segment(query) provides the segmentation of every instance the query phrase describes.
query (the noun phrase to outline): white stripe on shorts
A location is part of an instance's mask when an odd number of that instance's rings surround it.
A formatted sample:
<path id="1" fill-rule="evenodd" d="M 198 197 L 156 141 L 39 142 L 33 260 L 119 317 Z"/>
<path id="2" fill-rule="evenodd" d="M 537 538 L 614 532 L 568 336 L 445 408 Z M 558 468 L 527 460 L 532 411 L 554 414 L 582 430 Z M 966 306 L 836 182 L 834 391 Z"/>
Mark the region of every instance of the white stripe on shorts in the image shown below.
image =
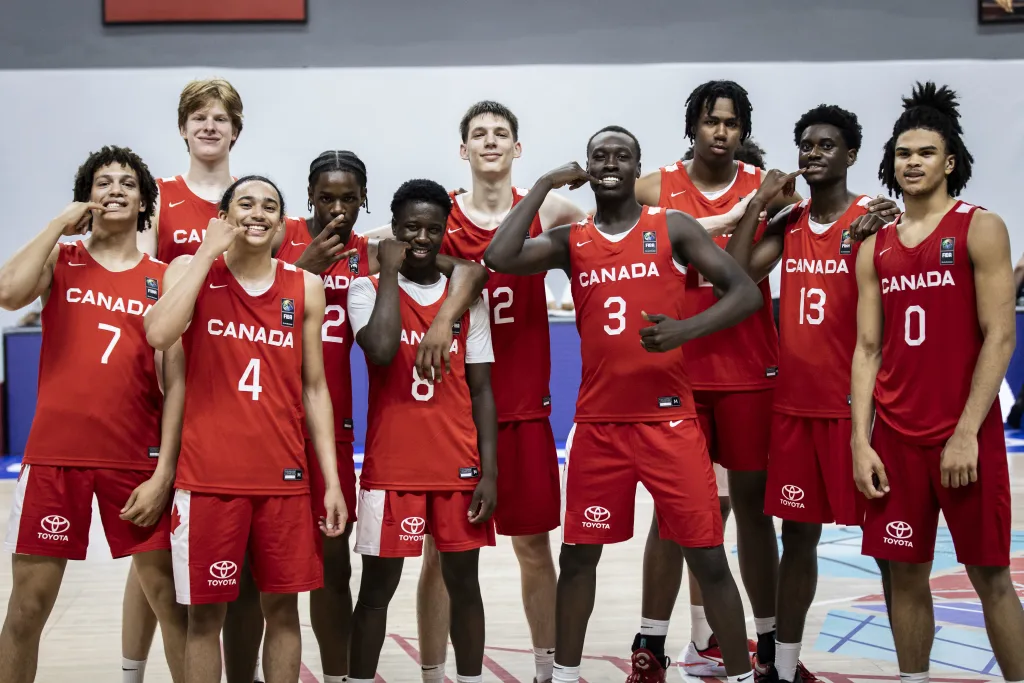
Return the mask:
<path id="1" fill-rule="evenodd" d="M 175 510 L 179 519 L 179 526 L 171 532 L 171 547 L 173 576 L 176 594 L 176 600 L 179 604 L 186 605 L 191 604 L 191 590 L 189 564 L 190 503 L 190 492 L 183 490 L 175 490 L 172 503 L 172 517 Z"/>
<path id="2" fill-rule="evenodd" d="M 4 546 L 5 553 L 16 553 L 17 551 L 21 518 L 23 510 L 25 495 L 28 483 L 31 465 L 24 464 L 20 476 L 18 480 L 11 504 L 9 519 L 9 523 Z"/>
<path id="3" fill-rule="evenodd" d="M 727 471 L 718 462 L 713 462 L 713 467 L 716 479 L 718 496 L 721 497 L 729 497 L 729 491 Z"/>
<path id="4" fill-rule="evenodd" d="M 570 453 L 577 425 L 574 423 L 570 430 L 566 440 L 565 453 L 565 462 L 563 468 L 561 483 L 560 518 L 560 526 L 562 537 L 562 542 L 565 543 L 565 532 L 566 500 L 567 481 L 569 474 Z"/>
<path id="5" fill-rule="evenodd" d="M 380 552 L 384 510 L 387 492 L 383 490 L 368 490 L 360 489 L 357 507 L 356 540 L 354 547 L 355 552 L 362 555 L 379 556 Z"/>

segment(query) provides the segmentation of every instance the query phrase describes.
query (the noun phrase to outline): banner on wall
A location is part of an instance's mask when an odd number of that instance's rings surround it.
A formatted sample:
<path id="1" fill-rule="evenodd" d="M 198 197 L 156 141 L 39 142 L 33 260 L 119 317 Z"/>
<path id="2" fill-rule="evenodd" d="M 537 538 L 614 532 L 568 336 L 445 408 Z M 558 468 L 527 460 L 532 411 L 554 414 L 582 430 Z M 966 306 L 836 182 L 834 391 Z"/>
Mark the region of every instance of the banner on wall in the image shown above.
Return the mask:
<path id="1" fill-rule="evenodd" d="M 143 2 L 136 0 L 104 0 L 104 24 L 206 22 L 305 22 L 307 15 L 307 0 L 147 0 Z"/>
<path id="2" fill-rule="evenodd" d="M 1024 3 L 1020 0 L 978 0 L 978 12 L 979 24 L 1014 22 L 1024 22 Z"/>

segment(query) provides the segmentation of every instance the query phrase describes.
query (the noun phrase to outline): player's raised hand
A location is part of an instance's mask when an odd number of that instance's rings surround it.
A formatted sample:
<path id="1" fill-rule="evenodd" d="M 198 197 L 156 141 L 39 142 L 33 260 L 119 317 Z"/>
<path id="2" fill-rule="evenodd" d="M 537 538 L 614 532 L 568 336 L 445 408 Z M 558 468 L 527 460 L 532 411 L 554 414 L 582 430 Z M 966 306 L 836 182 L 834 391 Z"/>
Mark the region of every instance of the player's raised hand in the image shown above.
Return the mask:
<path id="1" fill-rule="evenodd" d="M 772 169 L 766 173 L 756 194 L 760 196 L 765 200 L 769 201 L 781 193 L 783 196 L 790 197 L 795 193 L 796 185 L 796 178 L 804 174 L 806 169 L 802 169 L 789 173 L 785 173 L 777 169 Z"/>
<path id="2" fill-rule="evenodd" d="M 978 449 L 977 436 L 964 435 L 957 431 L 948 440 L 942 452 L 940 460 L 941 483 L 944 488 L 958 488 L 977 481 Z"/>
<path id="3" fill-rule="evenodd" d="M 854 447 L 853 457 L 854 475 L 856 486 L 867 498 L 872 499 L 881 498 L 888 494 L 890 489 L 885 468 L 876 451 L 870 446 Z"/>
<path id="4" fill-rule="evenodd" d="M 441 383 L 444 374 L 450 374 L 451 370 L 450 359 L 450 349 L 452 342 L 452 323 L 435 318 L 420 344 L 418 348 L 415 363 L 415 367 L 418 377 L 430 383 Z"/>
<path id="5" fill-rule="evenodd" d="M 897 204 L 889 198 L 880 195 L 869 201 L 866 206 L 868 213 L 855 219 L 851 223 L 851 236 L 854 241 L 862 241 L 879 230 L 883 226 L 888 223 L 891 218 L 899 214 L 900 210 Z"/>
<path id="6" fill-rule="evenodd" d="M 152 476 L 133 490 L 120 512 L 120 519 L 127 521 L 141 527 L 150 527 L 157 523 L 166 509 L 170 498 L 172 487 Z"/>
<path id="7" fill-rule="evenodd" d="M 61 225 L 63 235 L 69 236 L 85 234 L 89 229 L 94 210 L 99 216 L 107 211 L 102 204 L 92 202 L 71 202 L 52 222 Z"/>
<path id="8" fill-rule="evenodd" d="M 467 515 L 470 522 L 474 524 L 481 524 L 490 519 L 496 507 L 497 499 L 496 478 L 484 475 L 475 489 L 471 501 Z"/>
<path id="9" fill-rule="evenodd" d="M 234 224 L 219 218 L 212 218 L 208 224 L 200 249 L 209 253 L 214 256 L 218 256 L 226 251 L 240 234 L 245 231 L 245 226 Z"/>
<path id="10" fill-rule="evenodd" d="M 592 182 L 600 182 L 599 179 L 591 175 L 576 162 L 573 161 L 548 172 L 545 176 L 550 183 L 553 189 L 557 189 L 566 186 L 571 190 L 577 189 L 585 184 Z"/>
<path id="11" fill-rule="evenodd" d="M 312 273 L 319 275 L 336 262 L 343 260 L 356 253 L 356 249 L 343 250 L 344 245 L 340 237 L 336 232 L 337 227 L 345 220 L 345 215 L 341 214 L 325 226 L 318 235 L 314 238 L 294 264 L 297 267 Z"/>
<path id="12" fill-rule="evenodd" d="M 689 340 L 688 327 L 685 321 L 676 320 L 667 316 L 659 314 L 649 314 L 642 312 L 642 319 L 655 324 L 640 329 L 641 346 L 648 352 L 664 352 L 677 348 Z"/>
<path id="13" fill-rule="evenodd" d="M 324 500 L 326 515 L 318 521 L 320 529 L 327 537 L 337 537 L 343 534 L 348 520 L 348 514 L 344 497 L 339 486 L 326 489 Z"/>
<path id="14" fill-rule="evenodd" d="M 394 239 L 385 239 L 378 242 L 377 249 L 377 255 L 379 267 L 381 273 L 389 272 L 394 273 L 398 271 L 405 260 L 406 254 L 410 246 L 408 242 L 401 242 Z"/>

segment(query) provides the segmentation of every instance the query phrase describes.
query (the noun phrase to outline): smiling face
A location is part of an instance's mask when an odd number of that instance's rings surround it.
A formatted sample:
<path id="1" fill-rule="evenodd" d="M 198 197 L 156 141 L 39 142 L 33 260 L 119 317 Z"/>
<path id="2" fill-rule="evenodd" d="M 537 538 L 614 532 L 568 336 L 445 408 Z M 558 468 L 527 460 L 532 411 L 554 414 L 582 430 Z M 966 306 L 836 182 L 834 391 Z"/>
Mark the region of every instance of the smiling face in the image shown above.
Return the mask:
<path id="1" fill-rule="evenodd" d="M 179 132 L 189 148 L 190 154 L 198 159 L 211 162 L 226 158 L 238 134 L 235 129 L 227 109 L 221 100 L 211 99 L 189 114 Z"/>
<path id="2" fill-rule="evenodd" d="M 410 249 L 406 252 L 405 263 L 416 269 L 427 267 L 433 264 L 440 249 L 447 222 L 447 215 L 443 208 L 432 202 L 422 201 L 406 201 L 393 216 L 393 233 L 396 239 L 410 244 Z"/>
<path id="3" fill-rule="evenodd" d="M 252 246 L 270 248 L 274 233 L 280 227 L 282 219 L 280 197 L 273 185 L 261 180 L 252 180 L 238 185 L 235 189 L 227 212 L 220 212 L 221 219 L 246 228 L 237 238 Z"/>
<path id="4" fill-rule="evenodd" d="M 805 169 L 804 178 L 807 183 L 812 186 L 836 180 L 845 177 L 848 169 L 856 161 L 857 151 L 848 149 L 839 128 L 833 125 L 821 123 L 808 126 L 802 133 L 799 146 L 798 161 L 799 168 Z"/>
<path id="5" fill-rule="evenodd" d="M 475 117 L 469 122 L 466 139 L 460 146 L 460 157 L 469 161 L 471 169 L 476 175 L 506 175 L 510 173 L 513 161 L 521 155 L 521 144 L 514 139 L 511 125 L 504 117 L 491 113 L 485 113 Z"/>
<path id="6" fill-rule="evenodd" d="M 592 139 L 588 152 L 587 171 L 600 181 L 590 183 L 596 198 L 603 199 L 622 198 L 633 194 L 636 181 L 640 174 L 640 162 L 636 142 L 628 135 L 620 132 L 608 131 L 599 134 Z"/>
<path id="7" fill-rule="evenodd" d="M 947 152 L 944 139 L 938 132 L 923 128 L 915 128 L 900 134 L 895 143 L 894 168 L 896 180 L 905 196 L 927 195 L 935 191 L 946 182 L 947 177 L 955 168 L 955 157 Z"/>
<path id="8" fill-rule="evenodd" d="M 145 207 L 142 201 L 139 181 L 136 172 L 130 167 L 115 162 L 98 168 L 94 174 L 90 192 L 89 201 L 103 205 L 107 210 L 101 217 L 102 223 L 109 229 L 118 230 L 122 229 L 135 231 L 137 225 L 138 215 Z"/>

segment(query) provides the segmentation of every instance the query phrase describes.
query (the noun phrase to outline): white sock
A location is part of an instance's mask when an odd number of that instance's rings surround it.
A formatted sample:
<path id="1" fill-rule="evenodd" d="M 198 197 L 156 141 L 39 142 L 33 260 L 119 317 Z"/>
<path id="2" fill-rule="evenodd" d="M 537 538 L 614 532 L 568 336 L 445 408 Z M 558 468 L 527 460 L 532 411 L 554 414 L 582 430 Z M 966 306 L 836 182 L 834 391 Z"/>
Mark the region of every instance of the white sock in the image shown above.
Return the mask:
<path id="1" fill-rule="evenodd" d="M 728 676 L 727 679 L 728 683 L 753 683 L 753 671 L 750 671 L 744 674 L 733 676 Z"/>
<path id="2" fill-rule="evenodd" d="M 436 665 L 431 665 L 421 666 L 421 674 L 423 683 L 436 683 L 445 679 L 445 663 L 443 662 Z M 349 683 L 353 683 L 354 679 L 350 679 Z"/>
<path id="3" fill-rule="evenodd" d="M 567 667 L 554 663 L 553 668 L 553 683 L 579 683 L 580 675 L 580 667 Z"/>
<path id="4" fill-rule="evenodd" d="M 255 671 L 253 678 L 254 682 L 263 683 L 264 680 L 262 672 L 261 661 L 260 657 L 258 657 L 256 663 Z"/>
<path id="5" fill-rule="evenodd" d="M 347 678 L 348 683 L 374 683 L 374 679 L 363 679 L 351 678 Z"/>
<path id="6" fill-rule="evenodd" d="M 457 683 L 483 683 L 483 678 L 482 674 L 475 676 L 465 676 L 457 674 Z"/>
<path id="7" fill-rule="evenodd" d="M 699 605 L 690 605 L 691 627 L 691 640 L 698 651 L 706 650 L 709 646 L 713 632 L 707 620 L 704 607 Z"/>
<path id="8" fill-rule="evenodd" d="M 337 676 L 331 676 L 325 674 L 324 677 L 323 683 L 348 683 L 349 681 L 347 675 Z"/>
<path id="9" fill-rule="evenodd" d="M 929 683 L 930 674 L 928 670 L 924 672 L 907 674 L 902 672 L 900 674 L 900 679 L 902 683 Z"/>
<path id="10" fill-rule="evenodd" d="M 754 617 L 755 632 L 759 635 L 770 633 L 776 630 L 776 621 L 775 617 L 761 618 Z"/>
<path id="11" fill-rule="evenodd" d="M 801 647 L 801 643 L 783 643 L 776 641 L 776 649 L 775 666 L 779 679 L 793 682 L 798 664 Z"/>
<path id="12" fill-rule="evenodd" d="M 536 674 L 536 680 L 540 683 L 544 683 L 551 680 L 553 675 L 554 653 L 554 648 L 533 648 L 535 662 Z"/>
<path id="13" fill-rule="evenodd" d="M 667 636 L 670 622 L 667 620 L 658 620 L 643 618 L 641 618 L 640 634 L 648 636 Z"/>
<path id="14" fill-rule="evenodd" d="M 139 661 L 122 658 L 122 683 L 143 683 L 144 677 L 144 673 L 147 660 L 143 660 Z"/>

